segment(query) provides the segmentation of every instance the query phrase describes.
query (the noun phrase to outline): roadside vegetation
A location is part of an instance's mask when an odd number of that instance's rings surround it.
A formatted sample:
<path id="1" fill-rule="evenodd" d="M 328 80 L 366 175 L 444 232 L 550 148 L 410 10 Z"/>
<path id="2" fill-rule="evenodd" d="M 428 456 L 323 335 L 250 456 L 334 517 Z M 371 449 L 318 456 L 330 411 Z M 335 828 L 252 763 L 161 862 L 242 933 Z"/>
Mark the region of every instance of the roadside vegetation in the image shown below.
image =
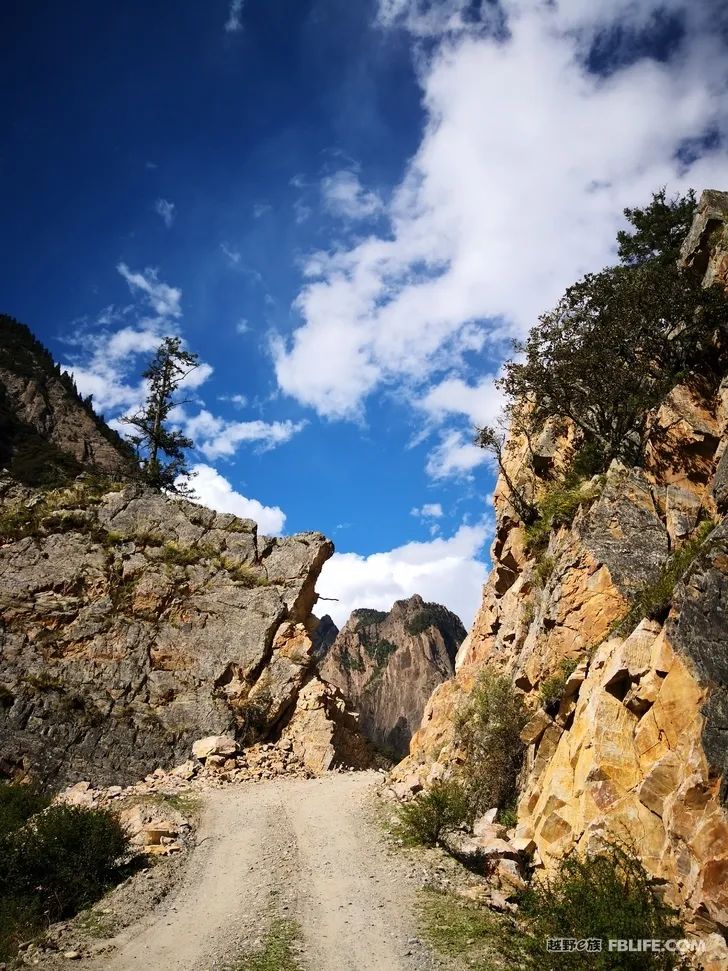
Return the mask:
<path id="1" fill-rule="evenodd" d="M 456 966 L 488 971 L 516 967 L 538 971 L 563 971 L 564 967 L 594 971 L 686 971 L 692 965 L 678 952 L 620 952 L 608 950 L 608 940 L 682 940 L 686 935 L 675 911 L 665 904 L 633 849 L 617 844 L 608 844 L 599 852 L 589 857 L 574 855 L 564 859 L 549 881 L 533 883 L 517 897 L 518 909 L 511 914 L 498 914 L 448 894 L 429 891 L 423 894 L 419 910 L 423 936 L 437 951 L 456 960 Z M 549 951 L 548 940 L 597 941 L 590 951 Z"/>
<path id="2" fill-rule="evenodd" d="M 519 735 L 528 718 L 522 699 L 507 677 L 484 670 L 467 700 L 454 714 L 454 738 L 461 756 L 450 778 L 435 782 L 411 801 L 400 805 L 398 827 L 401 838 L 410 843 L 437 844 L 446 832 L 471 823 L 488 810 L 497 806 L 499 821 L 511 826 L 514 818 L 517 787 L 525 749 Z"/>
<path id="3" fill-rule="evenodd" d="M 20 944 L 42 931 L 52 922 L 72 916 L 98 899 L 128 872 L 128 837 L 115 816 L 105 811 L 64 805 L 48 806 L 48 798 L 28 786 L 5 783 L 0 785 L 0 960 L 11 960 Z"/>

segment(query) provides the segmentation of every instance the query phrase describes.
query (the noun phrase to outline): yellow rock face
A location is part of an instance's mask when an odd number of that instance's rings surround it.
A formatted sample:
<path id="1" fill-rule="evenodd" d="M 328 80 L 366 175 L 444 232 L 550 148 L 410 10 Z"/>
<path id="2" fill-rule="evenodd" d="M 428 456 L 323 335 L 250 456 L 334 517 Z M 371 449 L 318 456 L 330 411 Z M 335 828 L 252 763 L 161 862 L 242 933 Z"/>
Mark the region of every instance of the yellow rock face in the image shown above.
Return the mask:
<path id="1" fill-rule="evenodd" d="M 721 721 L 727 681 L 707 672 L 706 657 L 720 668 L 721 650 L 728 649 L 728 622 L 725 606 L 728 553 L 713 557 L 712 618 L 701 633 L 702 580 L 674 592 L 669 618 L 635 620 L 631 630 L 621 623 L 638 595 L 658 579 L 671 551 L 690 539 L 701 522 L 721 519 L 712 488 L 719 460 L 728 449 L 728 378 L 719 388 L 679 385 L 651 418 L 652 431 L 645 468 L 629 470 L 612 463 L 599 498 L 579 508 L 571 525 L 551 532 L 548 548 L 537 556 L 528 549 L 525 532 L 509 502 L 507 484 L 501 478 L 495 491 L 496 537 L 491 554 L 495 567 L 484 588 L 482 607 L 458 656 L 456 677 L 435 691 L 399 775 L 427 780 L 433 761 L 441 774 L 460 759 L 452 732 L 452 715 L 484 669 L 509 674 L 533 714 L 522 735 L 526 751 L 515 839 L 535 848 L 534 861 L 549 874 L 569 852 L 596 850 L 605 839 L 625 840 L 636 849 L 649 873 L 666 882 L 667 899 L 682 910 L 687 926 L 709 943 L 710 953 L 703 964 L 710 971 L 728 967 L 728 952 L 722 939 L 728 925 L 728 817 L 720 793 Z M 552 474 L 567 463 L 573 434 L 563 430 L 551 435 L 529 470 L 526 442 L 515 436 L 504 454 L 510 478 L 526 496 L 537 497 Z M 717 195 L 727 218 L 706 275 L 728 284 L 724 266 L 728 249 L 728 194 L 708 194 L 699 219 L 713 219 Z M 542 709 L 538 689 L 567 659 L 581 664 L 568 681 L 568 696 L 555 711 Z M 704 746 L 709 715 L 718 719 L 709 759 Z M 687 634 L 680 632 L 681 602 L 694 611 Z M 694 246 L 704 246 L 705 233 L 694 232 Z M 538 479 L 539 465 L 548 471 Z"/>

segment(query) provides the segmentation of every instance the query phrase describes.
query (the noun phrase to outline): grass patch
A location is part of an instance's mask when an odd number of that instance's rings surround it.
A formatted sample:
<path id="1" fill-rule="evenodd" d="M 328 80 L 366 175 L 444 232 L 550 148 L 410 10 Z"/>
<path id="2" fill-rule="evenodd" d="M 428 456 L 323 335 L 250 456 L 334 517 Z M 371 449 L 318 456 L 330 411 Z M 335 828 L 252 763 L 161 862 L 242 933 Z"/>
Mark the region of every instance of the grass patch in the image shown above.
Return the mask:
<path id="1" fill-rule="evenodd" d="M 506 942 L 516 935 L 514 922 L 446 893 L 433 890 L 426 890 L 421 893 L 418 908 L 420 931 L 426 942 L 436 951 L 450 958 L 462 958 L 464 964 L 479 971 L 514 966 L 503 961 L 503 955 L 507 948 Z"/>
<path id="2" fill-rule="evenodd" d="M 535 569 L 535 577 L 537 585 L 543 588 L 546 584 L 551 576 L 555 567 L 555 562 L 554 558 L 545 554 L 542 554 L 538 557 Z"/>
<path id="3" fill-rule="evenodd" d="M 88 937 L 95 939 L 106 939 L 114 936 L 119 928 L 119 921 L 110 914 L 106 914 L 94 909 L 90 909 L 80 914 L 75 921 L 75 926 L 84 934 Z"/>
<path id="4" fill-rule="evenodd" d="M 275 918 L 272 923 L 261 948 L 250 954 L 246 955 L 235 964 L 227 967 L 224 971 L 304 971 L 294 952 L 294 947 L 300 939 L 300 930 L 298 924 L 294 921 L 289 919 Z"/>

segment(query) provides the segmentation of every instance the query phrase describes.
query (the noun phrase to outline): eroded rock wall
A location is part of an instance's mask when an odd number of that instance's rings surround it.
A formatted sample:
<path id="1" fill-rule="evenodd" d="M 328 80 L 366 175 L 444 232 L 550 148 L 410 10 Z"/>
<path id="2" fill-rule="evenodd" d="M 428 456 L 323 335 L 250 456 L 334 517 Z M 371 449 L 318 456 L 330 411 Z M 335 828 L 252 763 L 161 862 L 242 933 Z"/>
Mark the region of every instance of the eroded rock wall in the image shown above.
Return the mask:
<path id="1" fill-rule="evenodd" d="M 315 583 L 334 546 L 322 534 L 308 533 L 282 538 L 259 537 L 255 523 L 133 486 L 98 496 L 81 481 L 69 488 L 42 493 L 29 491 L 6 478 L 0 484 L 0 729 L 0 767 L 4 772 L 27 771 L 49 782 L 91 779 L 95 782 L 129 781 L 185 758 L 195 737 L 230 733 L 241 739 L 277 735 L 285 725 L 312 673 Z"/>
<path id="2" fill-rule="evenodd" d="M 399 776 L 435 777 L 457 759 L 451 716 L 483 670 L 494 669 L 510 675 L 534 715 L 523 736 L 527 746 L 515 836 L 535 842 L 534 864 L 547 872 L 566 854 L 612 835 L 633 843 L 654 878 L 666 881 L 669 899 L 684 910 L 689 926 L 698 933 L 724 935 L 728 929 L 728 817 L 726 813 L 728 730 L 728 523 L 728 363 L 716 358 L 716 372 L 677 387 L 653 416 L 645 466 L 631 469 L 613 463 L 604 481 L 584 484 L 584 502 L 570 525 L 552 531 L 546 548 L 536 557 L 527 548 L 525 533 L 510 505 L 504 481 L 499 481 L 495 496 L 497 527 L 492 553 L 493 566 L 474 625 L 457 656 L 457 676 L 434 690 Z M 704 193 L 695 223 L 682 252 L 685 263 L 704 274 L 705 283 L 728 284 L 728 193 Z M 525 462 L 527 443 L 513 436 L 505 453 L 510 474 L 527 495 L 538 496 L 550 471 L 557 470 L 569 453 L 570 433 L 564 429 L 542 435 Z M 663 580 L 669 558 L 692 542 L 695 559 L 671 593 L 669 614 L 654 621 L 629 611 L 637 598 Z M 556 706 L 546 705 L 538 692 L 564 661 L 568 673 Z M 728 949 L 719 950 L 714 968 L 728 960 Z"/>

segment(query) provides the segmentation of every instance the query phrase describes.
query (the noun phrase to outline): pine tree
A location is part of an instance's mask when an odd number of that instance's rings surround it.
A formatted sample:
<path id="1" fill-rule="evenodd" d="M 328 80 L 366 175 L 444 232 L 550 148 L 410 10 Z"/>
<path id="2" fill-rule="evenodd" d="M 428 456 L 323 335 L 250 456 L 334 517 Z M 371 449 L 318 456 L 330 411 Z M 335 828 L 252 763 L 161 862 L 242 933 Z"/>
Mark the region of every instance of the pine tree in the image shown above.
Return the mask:
<path id="1" fill-rule="evenodd" d="M 176 403 L 174 394 L 187 376 L 200 365 L 198 355 L 184 350 L 178 337 L 168 337 L 163 340 L 151 362 L 143 374 L 149 386 L 149 391 L 145 404 L 135 415 L 122 418 L 124 423 L 132 426 L 137 432 L 129 437 L 139 457 L 143 478 L 148 484 L 156 488 L 184 494 L 191 490 L 178 482 L 179 478 L 188 478 L 190 474 L 186 464 L 186 451 L 194 447 L 192 440 L 179 431 L 169 426 L 169 414 Z"/>

